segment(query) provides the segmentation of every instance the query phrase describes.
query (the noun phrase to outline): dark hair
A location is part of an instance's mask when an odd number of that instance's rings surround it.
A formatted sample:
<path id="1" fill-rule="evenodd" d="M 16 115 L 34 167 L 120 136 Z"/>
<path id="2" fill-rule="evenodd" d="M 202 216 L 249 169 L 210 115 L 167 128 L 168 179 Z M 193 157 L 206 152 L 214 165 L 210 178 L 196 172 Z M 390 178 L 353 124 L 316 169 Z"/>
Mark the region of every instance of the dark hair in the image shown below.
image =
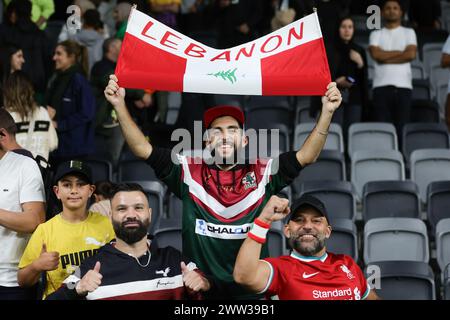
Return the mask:
<path id="1" fill-rule="evenodd" d="M 12 0 L 6 8 L 5 15 L 5 19 L 7 23 L 11 23 L 10 19 L 13 13 L 15 13 L 17 18 L 17 22 L 21 23 L 22 22 L 31 21 L 32 5 L 31 1 L 29 0 Z"/>
<path id="2" fill-rule="evenodd" d="M 103 28 L 103 23 L 101 20 L 99 12 L 95 9 L 90 9 L 86 11 L 83 16 L 83 24 L 87 26 L 92 27 L 97 30 Z"/>
<path id="3" fill-rule="evenodd" d="M 6 46 L 1 48 L 0 53 L 0 74 L 1 76 L 0 81 L 4 83 L 9 76 L 11 71 L 11 57 L 16 53 L 22 49 L 18 46 L 14 44 L 10 44 Z"/>
<path id="4" fill-rule="evenodd" d="M 109 39 L 104 40 L 102 47 L 103 52 L 103 56 L 105 56 L 109 51 L 112 44 L 116 41 L 120 41 L 120 39 L 113 37 L 107 38 Z"/>
<path id="5" fill-rule="evenodd" d="M 111 200 L 117 193 L 122 192 L 126 192 L 139 191 L 145 194 L 145 192 L 142 187 L 142 186 L 136 183 L 117 183 L 119 184 L 115 184 L 111 190 L 110 196 Z"/>
<path id="6" fill-rule="evenodd" d="M 34 91 L 33 86 L 31 82 L 25 73 L 21 71 L 16 71 L 8 77 L 3 85 L 3 99 L 4 107 L 9 111 L 18 113 L 22 121 L 26 119 L 28 115 L 32 115 L 35 110 L 37 110 L 37 105 L 34 99 Z"/>
<path id="7" fill-rule="evenodd" d="M 2 128 L 6 130 L 9 134 L 13 135 L 17 132 L 17 128 L 13 118 L 9 112 L 4 108 L 0 108 L 0 128 Z"/>
<path id="8" fill-rule="evenodd" d="M 97 181 L 95 184 L 96 188 L 94 192 L 94 194 L 100 195 L 104 197 L 106 199 L 110 199 L 111 197 L 112 191 L 114 187 L 114 184 L 111 182 L 107 180 L 103 180 L 105 181 Z"/>
<path id="9" fill-rule="evenodd" d="M 87 48 L 74 41 L 70 40 L 67 40 L 62 42 L 58 43 L 58 46 L 62 46 L 66 52 L 69 56 L 75 56 L 75 63 L 79 64 L 79 66 L 81 66 L 85 76 L 88 74 L 89 67 L 88 64 L 88 55 Z"/>
<path id="10" fill-rule="evenodd" d="M 403 11 L 403 6 L 402 1 L 398 0 L 386 0 L 382 1 L 382 3 L 381 8 L 384 9 L 384 8 L 388 2 L 395 2 L 399 5 L 401 10 Z"/>

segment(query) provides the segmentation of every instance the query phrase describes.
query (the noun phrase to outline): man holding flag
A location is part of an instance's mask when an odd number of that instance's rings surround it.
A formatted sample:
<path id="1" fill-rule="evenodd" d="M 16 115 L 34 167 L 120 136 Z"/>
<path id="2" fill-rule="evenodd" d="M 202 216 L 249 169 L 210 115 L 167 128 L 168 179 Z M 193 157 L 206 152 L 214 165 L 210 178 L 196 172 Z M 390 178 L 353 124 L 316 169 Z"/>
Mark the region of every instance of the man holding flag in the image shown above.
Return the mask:
<path id="1" fill-rule="evenodd" d="M 189 259 L 195 262 L 202 271 L 214 277 L 208 297 L 227 299 L 246 299 L 259 297 L 248 292 L 242 287 L 234 282 L 232 274 L 237 253 L 251 226 L 271 196 L 276 194 L 293 181 L 303 167 L 316 161 L 325 143 L 332 116 L 341 103 L 342 97 L 334 82 L 323 86 L 323 80 L 329 78 L 329 70 L 326 78 L 318 75 L 316 80 L 310 72 L 305 71 L 305 77 L 300 71 L 306 67 L 300 63 L 296 68 L 301 73 L 291 74 L 287 77 L 291 83 L 286 85 L 274 84 L 274 79 L 264 79 L 259 94 L 322 94 L 322 112 L 315 127 L 300 150 L 287 152 L 274 159 L 264 160 L 258 159 L 253 163 L 239 163 L 236 156 L 249 143 L 244 130 L 245 121 L 244 114 L 239 108 L 231 106 L 218 106 L 205 111 L 203 123 L 207 133 L 206 146 L 214 156 L 214 161 L 211 165 L 202 160 L 194 161 L 189 157 L 177 155 L 173 162 L 170 150 L 155 147 L 150 144 L 129 115 L 124 101 L 125 90 L 122 86 L 132 87 L 143 86 L 147 83 L 158 86 L 160 90 L 171 90 L 163 84 L 157 83 L 156 79 L 167 77 L 161 81 L 168 84 L 175 75 L 171 73 L 167 74 L 156 71 L 152 75 L 145 72 L 152 69 L 143 68 L 140 73 L 134 66 L 137 62 L 145 64 L 144 60 L 160 63 L 165 63 L 160 54 L 163 49 L 155 47 L 146 51 L 138 46 L 139 41 L 130 36 L 125 38 L 120 60 L 116 71 L 119 75 L 121 87 L 117 75 L 111 75 L 109 83 L 105 90 L 105 96 L 114 107 L 117 113 L 119 122 L 129 147 L 136 156 L 147 161 L 157 175 L 183 203 L 183 254 Z M 195 91 L 203 81 L 207 91 L 214 88 L 208 79 L 203 76 L 194 80 L 199 82 L 188 89 L 184 87 L 179 91 Z M 142 49 L 139 61 L 129 60 L 130 51 Z M 252 91 L 252 84 L 235 92 L 242 94 L 258 94 Z M 304 46 L 312 45 L 324 48 L 321 36 L 318 42 L 311 41 Z M 262 250 L 262 258 L 268 257 L 268 249 L 265 245 Z M 229 83 L 225 89 L 227 93 L 233 93 Z M 239 72 L 235 72 L 237 82 L 241 79 Z M 126 46 L 127 40 L 134 41 L 132 46 Z M 306 78 L 312 81 L 302 87 Z M 321 52 L 317 52 L 318 60 L 322 59 Z M 289 87 L 292 91 L 279 93 Z M 130 27 L 134 26 L 132 13 Z M 272 62 L 280 63 L 279 57 Z M 138 74 L 139 81 L 132 77 Z M 221 55 L 227 56 L 226 49 Z M 219 90 L 215 93 L 225 93 Z M 184 83 L 189 81 L 185 78 Z"/>

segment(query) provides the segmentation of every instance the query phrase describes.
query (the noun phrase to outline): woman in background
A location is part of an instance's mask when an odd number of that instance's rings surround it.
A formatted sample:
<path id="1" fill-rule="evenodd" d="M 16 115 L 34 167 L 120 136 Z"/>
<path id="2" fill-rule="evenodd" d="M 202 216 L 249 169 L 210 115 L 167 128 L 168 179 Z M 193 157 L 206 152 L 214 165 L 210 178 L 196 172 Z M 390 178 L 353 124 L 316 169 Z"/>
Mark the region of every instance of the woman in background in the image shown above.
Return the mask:
<path id="1" fill-rule="evenodd" d="M 74 41 L 69 40 L 61 42 L 57 45 L 53 58 L 56 70 L 49 82 L 46 97 L 47 108 L 58 134 L 59 146 L 57 150 L 51 154 L 51 161 L 55 166 L 61 162 L 76 158 L 81 160 L 93 154 L 95 150 L 94 138 L 95 116 L 96 109 L 95 104 L 95 100 L 90 85 L 86 79 L 88 68 L 87 50 Z"/>
<path id="2" fill-rule="evenodd" d="M 335 113 L 333 121 L 339 123 L 342 127 L 344 133 L 346 134 L 348 128 L 352 123 L 361 122 L 367 111 L 368 95 L 368 73 L 367 60 L 364 48 L 360 46 L 353 41 L 354 31 L 354 23 L 351 18 L 345 17 L 339 21 L 338 35 L 335 46 L 333 61 L 329 64 L 333 67 L 332 76 L 343 96 L 343 106 Z"/>
<path id="3" fill-rule="evenodd" d="M 3 103 L 2 95 L 2 91 L 3 85 L 8 77 L 14 72 L 18 70 L 22 70 L 22 67 L 25 61 L 22 49 L 14 45 L 10 45 L 0 49 L 0 103 Z"/>
<path id="4" fill-rule="evenodd" d="M 12 116 L 17 126 L 16 140 L 19 145 L 32 153 L 34 157 L 40 155 L 47 161 L 49 157 L 49 152 L 55 150 L 58 145 L 58 138 L 56 132 L 46 108 L 37 105 L 34 99 L 34 90 L 31 82 L 27 76 L 21 71 L 16 71 L 9 76 L 4 84 L 3 91 L 4 95 L 3 100 L 3 105 Z"/>

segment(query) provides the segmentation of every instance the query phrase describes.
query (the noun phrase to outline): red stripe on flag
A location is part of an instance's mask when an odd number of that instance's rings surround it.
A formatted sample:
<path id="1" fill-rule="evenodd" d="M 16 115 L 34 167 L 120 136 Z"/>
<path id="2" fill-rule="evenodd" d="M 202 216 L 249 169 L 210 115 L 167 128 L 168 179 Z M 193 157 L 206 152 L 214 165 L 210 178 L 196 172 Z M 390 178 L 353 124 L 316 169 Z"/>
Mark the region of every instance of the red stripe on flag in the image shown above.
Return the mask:
<path id="1" fill-rule="evenodd" d="M 327 86 L 331 81 L 331 77 L 324 45 L 322 38 L 307 43 L 266 58 L 261 59 L 262 95 L 324 95 Z"/>
<path id="2" fill-rule="evenodd" d="M 115 73 L 119 80 L 119 84 L 121 87 L 137 89 L 148 89 L 170 91 L 183 91 L 183 79 L 186 68 L 187 60 L 151 45 L 130 34 L 126 33 L 122 46 Z"/>

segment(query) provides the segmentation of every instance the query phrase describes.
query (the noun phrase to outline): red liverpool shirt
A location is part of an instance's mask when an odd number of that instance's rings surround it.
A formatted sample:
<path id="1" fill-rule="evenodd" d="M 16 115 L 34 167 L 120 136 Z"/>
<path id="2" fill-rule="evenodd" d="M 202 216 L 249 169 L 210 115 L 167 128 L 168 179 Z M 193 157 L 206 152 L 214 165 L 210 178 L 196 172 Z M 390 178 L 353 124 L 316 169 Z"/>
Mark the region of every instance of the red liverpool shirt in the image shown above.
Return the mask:
<path id="1" fill-rule="evenodd" d="M 276 258 L 267 258 L 262 260 L 268 263 L 271 269 L 270 277 L 266 287 L 263 291 L 267 297 L 277 296 L 281 300 L 359 300 L 364 299 L 368 296 L 370 289 L 362 271 L 352 258 L 348 256 L 340 254 L 326 253 L 321 257 L 306 257 L 302 256 L 293 250 L 290 256 L 283 256 Z"/>

